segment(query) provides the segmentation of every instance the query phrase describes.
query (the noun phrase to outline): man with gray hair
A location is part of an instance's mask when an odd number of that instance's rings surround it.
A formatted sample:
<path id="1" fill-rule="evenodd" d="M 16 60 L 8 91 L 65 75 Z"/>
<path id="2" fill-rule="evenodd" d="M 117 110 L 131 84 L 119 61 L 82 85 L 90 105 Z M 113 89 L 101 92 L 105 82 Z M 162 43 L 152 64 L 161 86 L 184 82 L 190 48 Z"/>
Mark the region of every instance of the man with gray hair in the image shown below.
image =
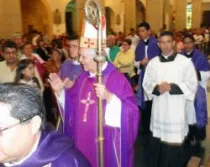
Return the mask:
<path id="1" fill-rule="evenodd" d="M 87 157 L 90 162 L 92 167 L 98 167 L 98 152 L 96 143 L 98 130 L 98 116 L 97 97 L 103 99 L 104 117 L 104 122 L 103 126 L 104 132 L 104 157 L 105 167 L 114 167 L 118 166 L 125 167 L 133 167 L 134 143 L 137 134 L 138 120 L 139 116 L 134 94 L 130 84 L 123 74 L 118 71 L 111 63 L 105 62 L 102 67 L 103 70 L 102 75 L 103 84 L 98 84 L 96 76 L 97 68 L 97 64 L 93 59 L 96 55 L 96 50 L 92 48 L 80 48 L 79 52 L 80 56 L 80 61 L 85 71 L 80 75 L 72 86 L 64 91 L 64 84 L 60 78 L 55 74 L 50 74 L 50 82 L 54 90 L 58 94 L 60 103 L 63 108 L 62 116 L 64 124 L 64 133 L 71 136 L 79 150 Z"/>
<path id="2" fill-rule="evenodd" d="M 64 90 L 64 84 L 57 74 L 51 74 L 49 80 L 54 90 L 58 95 L 60 104 L 63 109 L 61 113 L 64 124 L 64 133 L 70 136 L 74 141 L 77 147 L 87 158 L 90 162 L 92 167 L 99 167 L 98 156 L 98 147 L 96 141 L 98 141 L 98 107 L 97 102 L 99 98 L 103 100 L 103 123 L 104 139 L 103 143 L 104 147 L 103 154 L 104 152 L 104 167 L 114 167 L 118 166 L 125 167 L 134 167 L 134 144 L 137 134 L 138 120 L 139 116 L 134 94 L 130 84 L 123 74 L 110 63 L 106 62 L 102 62 L 102 84 L 97 82 L 97 62 L 93 61 L 97 54 L 97 36 L 97 31 L 95 27 L 86 22 L 84 26 L 84 35 L 80 39 L 79 60 L 84 70 L 76 80 L 68 89 Z"/>

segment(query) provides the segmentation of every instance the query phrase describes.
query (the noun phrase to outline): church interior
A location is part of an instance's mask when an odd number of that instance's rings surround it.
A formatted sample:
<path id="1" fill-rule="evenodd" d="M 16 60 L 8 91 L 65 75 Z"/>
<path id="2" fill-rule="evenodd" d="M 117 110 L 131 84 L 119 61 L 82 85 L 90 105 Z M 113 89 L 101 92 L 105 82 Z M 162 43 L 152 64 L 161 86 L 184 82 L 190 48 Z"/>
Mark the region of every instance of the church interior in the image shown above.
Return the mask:
<path id="1" fill-rule="evenodd" d="M 145 20 L 150 23 L 152 29 L 155 33 L 159 32 L 163 25 L 169 30 L 174 30 L 179 31 L 185 28 L 196 28 L 202 25 L 209 25 L 209 11 L 210 5 L 208 0 L 134 0 L 130 1 L 126 0 L 118 0 L 114 1 L 108 0 L 99 0 L 107 19 L 107 31 L 112 30 L 116 32 L 120 31 L 128 35 L 130 28 L 135 28 L 141 22 Z M 73 32 L 80 33 L 84 15 L 83 9 L 84 7 L 84 0 L 61 0 L 57 1 L 49 0 L 39 0 L 31 2 L 24 0 L 10 0 L 6 1 L 0 0 L 1 6 L 0 20 L 3 25 L 0 29 L 1 38 L 8 38 L 17 31 L 23 34 L 27 33 L 31 29 L 37 30 L 52 37 L 54 35 L 60 35 L 67 32 Z"/>
<path id="2" fill-rule="evenodd" d="M 117 44 L 121 45 L 124 38 L 130 34 L 133 29 L 137 35 L 138 25 L 142 22 L 148 22 L 151 27 L 151 34 L 157 37 L 164 31 L 170 31 L 176 34 L 177 50 L 178 48 L 178 43 L 182 41 L 182 33 L 189 32 L 195 35 L 203 35 L 202 41 L 198 41 L 196 46 L 206 57 L 206 58 L 210 64 L 210 0 L 96 0 L 101 6 L 102 12 L 106 19 L 106 34 L 116 36 Z M 75 34 L 79 36 L 81 35 L 85 17 L 84 12 L 84 6 L 85 0 L 0 0 L 0 51 L 1 59 L 3 60 L 2 46 L 7 39 L 14 39 L 21 37 L 23 41 L 30 41 L 33 47 L 38 48 L 41 44 L 38 42 L 41 36 L 43 42 L 47 46 L 59 48 L 60 44 L 64 47 L 67 37 Z M 210 123 L 207 124 L 206 131 L 206 138 L 202 143 L 203 150 L 195 156 L 192 156 L 187 167 L 210 167 Z M 145 156 L 147 153 L 147 141 L 147 136 L 138 135 L 135 147 L 135 167 L 147 167 L 145 164 Z M 210 81 L 209 81 L 206 88 L 207 92 L 207 104 L 209 120 L 210 122 Z M 61 50 L 63 50 L 65 57 L 68 57 L 68 51 L 64 50 L 61 45 Z M 53 67 L 49 69 L 54 69 L 55 73 L 57 69 Z M 54 114 L 53 119 L 56 117 Z"/>

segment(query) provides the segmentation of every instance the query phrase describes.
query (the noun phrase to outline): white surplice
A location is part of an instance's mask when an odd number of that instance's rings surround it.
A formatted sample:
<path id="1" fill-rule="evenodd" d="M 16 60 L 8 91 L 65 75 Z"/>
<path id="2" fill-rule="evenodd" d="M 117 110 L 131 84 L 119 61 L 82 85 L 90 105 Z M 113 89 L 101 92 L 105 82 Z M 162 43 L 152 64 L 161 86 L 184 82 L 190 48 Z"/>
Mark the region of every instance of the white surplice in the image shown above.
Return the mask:
<path id="1" fill-rule="evenodd" d="M 165 142 L 172 143 L 182 143 L 184 139 L 188 132 L 188 124 L 186 110 L 186 100 L 193 101 L 194 99 L 197 88 L 197 79 L 195 70 L 193 65 L 191 61 L 185 57 L 179 54 L 178 53 L 173 61 L 165 62 L 161 62 L 159 56 L 152 59 L 147 66 L 143 82 L 143 87 L 148 96 L 153 99 L 152 111 L 150 128 L 152 132 L 154 137 L 160 138 L 160 140 Z M 178 95 L 173 95 L 168 92 L 159 95 L 159 96 L 152 94 L 154 89 L 156 85 L 160 84 L 163 82 L 174 83 L 180 88 L 183 93 Z"/>

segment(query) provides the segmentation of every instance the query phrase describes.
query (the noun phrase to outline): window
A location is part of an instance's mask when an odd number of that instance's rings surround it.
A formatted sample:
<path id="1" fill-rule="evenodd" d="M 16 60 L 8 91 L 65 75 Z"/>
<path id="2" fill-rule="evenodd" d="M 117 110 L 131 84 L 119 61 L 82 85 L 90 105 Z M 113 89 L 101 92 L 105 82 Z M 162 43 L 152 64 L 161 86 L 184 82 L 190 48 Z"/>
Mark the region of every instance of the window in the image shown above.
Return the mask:
<path id="1" fill-rule="evenodd" d="M 186 15 L 186 28 L 188 29 L 192 28 L 192 4 L 190 3 L 187 4 Z"/>

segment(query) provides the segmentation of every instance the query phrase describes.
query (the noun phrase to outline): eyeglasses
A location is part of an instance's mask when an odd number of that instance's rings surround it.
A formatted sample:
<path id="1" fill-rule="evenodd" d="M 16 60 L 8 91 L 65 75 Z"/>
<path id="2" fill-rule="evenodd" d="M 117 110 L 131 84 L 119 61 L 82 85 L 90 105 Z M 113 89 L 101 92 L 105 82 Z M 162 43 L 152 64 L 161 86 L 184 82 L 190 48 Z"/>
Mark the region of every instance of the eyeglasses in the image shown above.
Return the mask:
<path id="1" fill-rule="evenodd" d="M 14 127 L 18 125 L 26 122 L 32 119 L 34 116 L 32 117 L 26 118 L 19 121 L 19 122 L 4 128 L 0 129 L 0 136 L 2 136 L 2 132 L 3 132 Z"/>

